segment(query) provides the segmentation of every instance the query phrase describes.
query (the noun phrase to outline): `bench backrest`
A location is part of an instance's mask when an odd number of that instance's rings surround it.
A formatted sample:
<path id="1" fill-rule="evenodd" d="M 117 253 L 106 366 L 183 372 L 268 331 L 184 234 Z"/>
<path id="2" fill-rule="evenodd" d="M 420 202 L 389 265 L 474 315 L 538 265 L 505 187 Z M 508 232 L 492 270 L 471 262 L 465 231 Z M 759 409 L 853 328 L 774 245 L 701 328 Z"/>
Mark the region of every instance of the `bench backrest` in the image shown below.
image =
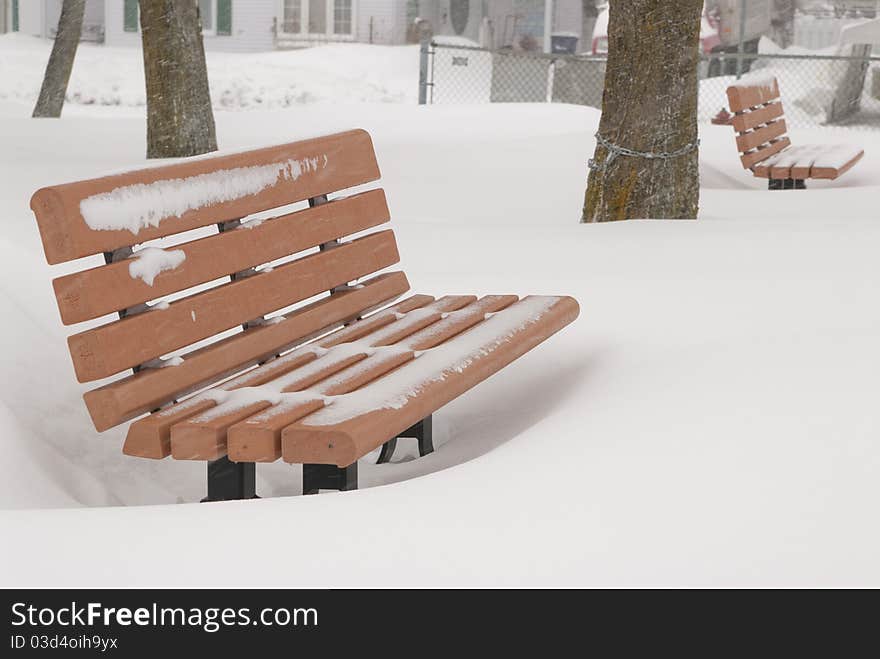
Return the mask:
<path id="1" fill-rule="evenodd" d="M 402 295 L 410 287 L 403 272 L 384 273 L 353 287 L 349 284 L 400 261 L 393 232 L 377 231 L 343 243 L 339 239 L 381 225 L 390 219 L 384 192 L 380 188 L 329 201 L 326 195 L 377 180 L 380 174 L 369 134 L 357 130 L 279 146 L 188 161 L 39 189 L 31 199 L 48 263 L 55 264 L 102 253 L 106 263 L 56 278 L 53 283 L 62 321 L 67 325 L 119 315 L 68 337 L 68 343 L 78 381 L 91 382 L 131 369 L 135 372 L 84 394 L 96 429 L 104 430 L 216 382 L 349 321 Z M 273 209 L 280 213 L 262 221 L 244 218 Z M 199 235 L 177 236 L 174 245 L 166 237 L 200 228 Z M 186 349 L 183 360 L 159 358 Z M 279 310 L 285 312 L 266 323 L 264 316 Z"/>
<path id="2" fill-rule="evenodd" d="M 755 79 L 730 86 L 727 90 L 728 101 L 734 116 L 732 123 L 737 133 L 737 145 L 744 168 L 751 169 L 757 164 L 782 150 L 791 144 L 786 134 L 787 129 L 777 80 L 774 76 L 762 79 Z"/>

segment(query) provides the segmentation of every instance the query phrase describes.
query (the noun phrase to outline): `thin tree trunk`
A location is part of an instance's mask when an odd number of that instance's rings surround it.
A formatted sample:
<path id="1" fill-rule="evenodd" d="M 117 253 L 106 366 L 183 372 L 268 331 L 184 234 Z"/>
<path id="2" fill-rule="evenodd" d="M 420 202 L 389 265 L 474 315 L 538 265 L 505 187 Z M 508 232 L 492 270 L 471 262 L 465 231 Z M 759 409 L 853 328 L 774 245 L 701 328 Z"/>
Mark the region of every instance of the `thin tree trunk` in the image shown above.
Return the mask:
<path id="1" fill-rule="evenodd" d="M 593 35 L 599 12 L 597 5 L 598 0 L 582 0 L 582 16 L 580 52 L 592 52 L 592 43 Z"/>
<path id="2" fill-rule="evenodd" d="M 639 218 L 695 218 L 698 210 L 699 184 L 697 142 L 697 71 L 699 60 L 698 44 L 703 0 L 610 0 L 609 33 L 609 50 L 599 134 L 607 143 L 643 154 L 636 156 L 613 152 L 598 141 L 589 174 L 582 222 L 594 222 Z M 647 158 L 645 153 L 664 157 Z"/>
<path id="3" fill-rule="evenodd" d="M 57 30 L 51 54 L 46 69 L 39 96 L 32 117 L 58 118 L 61 114 L 69 80 L 81 34 L 85 5 L 85 0 L 64 0 L 61 11 Z"/>
<path id="4" fill-rule="evenodd" d="M 217 150 L 215 127 L 209 91 L 203 40 L 196 1 L 188 0 L 139 0 L 147 99 L 147 158 L 183 157 Z"/>

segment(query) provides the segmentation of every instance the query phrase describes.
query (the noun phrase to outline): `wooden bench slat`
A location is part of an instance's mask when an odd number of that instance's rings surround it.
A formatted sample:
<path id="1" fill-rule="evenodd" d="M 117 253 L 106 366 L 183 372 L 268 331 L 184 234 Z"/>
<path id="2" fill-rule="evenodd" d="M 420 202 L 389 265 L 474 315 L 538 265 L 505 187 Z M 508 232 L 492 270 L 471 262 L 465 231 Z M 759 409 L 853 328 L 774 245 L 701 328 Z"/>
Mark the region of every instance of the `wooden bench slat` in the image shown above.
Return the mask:
<path id="1" fill-rule="evenodd" d="M 741 133 L 767 123 L 783 116 L 784 114 L 783 106 L 781 102 L 773 102 L 756 110 L 736 115 L 733 119 L 732 125 L 736 131 Z"/>
<path id="2" fill-rule="evenodd" d="M 756 177 L 769 178 L 774 167 L 780 170 L 790 170 L 792 166 L 801 161 L 801 159 L 809 155 L 815 147 L 799 145 L 797 146 L 792 146 L 767 158 L 759 163 L 752 169 Z"/>
<path id="3" fill-rule="evenodd" d="M 762 161 L 754 169 L 755 175 L 764 178 L 785 179 L 789 178 L 796 179 L 820 178 L 835 179 L 857 163 L 864 153 L 860 148 L 846 146 L 814 144 L 793 146 Z M 822 167 L 823 162 L 835 162 L 842 167 Z"/>
<path id="4" fill-rule="evenodd" d="M 754 131 L 742 134 L 736 138 L 737 145 L 739 152 L 745 152 L 765 144 L 776 138 L 780 137 L 786 133 L 786 123 L 784 119 L 780 119 Z"/>
<path id="5" fill-rule="evenodd" d="M 331 349 L 340 345 L 338 337 L 316 342 L 320 348 L 331 348 L 325 355 L 273 378 L 260 378 L 259 385 L 271 385 L 271 391 L 262 392 L 251 390 L 246 406 L 235 400 L 223 402 L 202 411 L 197 415 L 187 415 L 187 419 L 171 427 L 172 454 L 176 459 L 213 460 L 226 454 L 226 430 L 232 425 L 271 406 L 270 398 L 275 391 L 294 392 L 310 387 L 322 395 L 339 395 L 370 380 L 412 358 L 413 352 L 404 350 L 394 351 L 368 357 L 369 349 L 386 345 L 385 337 L 392 335 L 403 337 L 439 320 L 443 311 L 458 309 L 473 299 L 462 296 L 448 296 L 415 310 L 361 338 L 348 349 L 339 351 Z M 255 386 L 252 381 L 245 386 Z M 250 376 L 262 369 L 255 369 Z"/>
<path id="6" fill-rule="evenodd" d="M 96 318 L 272 261 L 387 222 L 390 218 L 384 192 L 378 189 L 297 212 L 221 233 L 168 248 L 169 253 L 182 253 L 184 260 L 177 267 L 159 272 L 150 285 L 144 278 L 132 277 L 130 267 L 135 261 L 128 259 L 57 278 L 53 283 L 62 321 L 67 325 Z"/>
<path id="7" fill-rule="evenodd" d="M 727 88 L 728 101 L 732 112 L 736 113 L 766 104 L 779 98 L 780 94 L 776 77 L 767 79 L 750 81 L 746 79 Z"/>
<path id="8" fill-rule="evenodd" d="M 326 350 L 345 342 L 358 341 L 372 334 L 379 337 L 382 328 L 392 325 L 411 325 L 414 331 L 425 324 L 412 324 L 405 315 L 412 311 L 424 311 L 410 318 L 421 319 L 438 316 L 443 310 L 459 308 L 469 303 L 473 298 L 465 296 L 448 296 L 435 301 L 432 297 L 417 295 L 321 338 L 313 344 L 304 345 L 291 352 L 236 377 L 218 386 L 219 390 L 228 391 L 243 387 L 255 387 L 283 378 L 293 383 L 298 380 L 299 374 L 296 370 L 312 361 L 317 351 Z M 217 401 L 203 397 L 196 397 L 173 405 L 137 421 L 130 426 L 123 452 L 141 457 L 164 458 L 170 453 L 170 430 L 173 425 L 217 406 Z"/>
<path id="9" fill-rule="evenodd" d="M 824 165 L 821 157 L 816 158 L 810 172 L 810 177 L 816 179 L 825 179 L 832 180 L 837 178 L 853 167 L 864 155 L 864 151 L 860 149 L 856 149 L 852 147 L 847 147 L 840 145 L 838 152 L 840 156 L 836 158 L 837 161 L 834 166 Z"/>
<path id="10" fill-rule="evenodd" d="M 411 351 L 372 356 L 358 364 L 359 370 L 328 385 L 316 387 L 315 398 L 310 398 L 312 391 L 303 393 L 306 400 L 297 400 L 272 406 L 268 406 L 262 411 L 228 426 L 227 433 L 227 448 L 229 460 L 236 461 L 269 462 L 277 460 L 281 455 L 281 432 L 283 428 L 324 406 L 324 402 L 318 395 L 342 395 L 359 387 L 414 359 L 415 353 Z"/>
<path id="11" fill-rule="evenodd" d="M 788 137 L 783 137 L 778 140 L 767 145 L 753 152 L 748 153 L 741 155 L 741 161 L 745 169 L 752 169 L 758 163 L 790 146 L 790 141 Z"/>
<path id="12" fill-rule="evenodd" d="M 813 163 L 817 155 L 822 151 L 823 147 L 814 145 L 806 145 L 802 146 L 792 146 L 760 164 L 760 168 L 765 168 L 769 165 L 770 170 L 766 177 L 777 179 L 786 179 L 791 178 L 804 179 L 809 178 Z M 770 164 L 768 160 L 774 160 Z"/>
<path id="13" fill-rule="evenodd" d="M 210 385 L 352 320 L 357 316 L 389 303 L 407 291 L 409 286 L 405 276 L 401 271 L 377 276 L 364 282 L 363 287 L 338 293 L 285 314 L 286 321 L 254 327 L 183 355 L 184 362 L 174 367 L 145 369 L 85 393 L 85 402 L 96 429 L 100 432 L 155 409 L 200 388 Z M 417 296 L 401 303 L 407 310 L 412 303 L 424 304 L 434 299 L 427 296 Z"/>
<path id="14" fill-rule="evenodd" d="M 289 463 L 334 464 L 341 467 L 349 465 L 482 381 L 534 347 L 576 318 L 579 311 L 576 300 L 567 297 L 551 298 L 529 297 L 501 311 L 471 330 L 434 349 L 437 353 L 427 352 L 387 376 L 296 422 L 282 430 L 282 458 Z M 512 328 L 508 324 L 519 321 L 526 312 L 528 319 Z M 381 403 L 384 396 L 394 401 L 394 405 Z M 533 313 L 534 304 L 541 308 L 539 316 Z M 444 359 L 443 368 L 436 368 L 438 359 Z M 418 387 L 418 395 L 412 395 L 413 387 Z M 398 395 L 403 395 L 406 401 L 401 404 Z M 362 413 L 359 409 L 361 402 L 366 407 Z M 443 357 L 424 359 L 433 354 Z M 472 345 L 475 340 L 480 342 L 479 346 Z"/>
<path id="15" fill-rule="evenodd" d="M 302 403 L 285 406 L 275 406 L 230 426 L 227 432 L 227 444 L 228 458 L 234 462 L 273 462 L 281 458 L 281 434 L 283 429 L 322 407 L 324 402 L 303 401 Z"/>
<path id="16" fill-rule="evenodd" d="M 159 459 L 170 456 L 170 429 L 176 423 L 216 406 L 216 401 L 196 396 L 135 421 L 129 428 L 123 451 L 129 455 Z M 218 388 L 226 391 L 245 386 L 257 386 L 281 376 L 311 361 L 317 354 L 307 345 L 240 375 L 222 384 Z M 374 329 L 396 321 L 396 315 L 422 307 L 434 301 L 431 296 L 415 295 L 397 304 L 377 312 L 363 321 L 358 321 L 317 341 L 315 345 L 323 347 L 332 342 L 337 334 L 350 335 L 349 329 L 358 325 Z M 136 380 L 141 372 L 127 379 Z"/>
<path id="17" fill-rule="evenodd" d="M 171 428 L 171 445 L 172 457 L 179 460 L 215 460 L 226 455 L 226 432 L 230 426 L 255 414 L 271 406 L 273 402 L 264 398 L 247 404 L 221 403 L 214 406 L 175 424 Z M 340 360 L 314 359 L 303 366 L 287 374 L 286 380 L 289 384 L 284 388 L 284 392 L 294 392 L 309 387 L 322 380 L 364 360 L 365 354 L 346 355 Z M 308 402 L 315 410 L 324 405 L 319 397 Z"/>
<path id="18" fill-rule="evenodd" d="M 242 218 L 254 213 L 282 206 L 377 180 L 380 175 L 369 134 L 361 129 L 298 142 L 243 152 L 198 159 L 71 183 L 42 188 L 32 196 L 31 205 L 37 219 L 47 261 L 52 264 L 110 251 L 203 226 Z"/>
<path id="19" fill-rule="evenodd" d="M 436 346 L 485 320 L 487 314 L 496 313 L 517 302 L 519 298 L 514 295 L 491 295 L 483 297 L 471 304 L 449 314 L 441 320 L 406 338 L 407 347 L 419 351 L 427 350 Z"/>
<path id="20" fill-rule="evenodd" d="M 281 457 L 281 433 L 284 428 L 310 413 L 316 411 L 312 401 L 304 401 L 299 404 L 286 406 L 274 406 L 229 427 L 227 433 L 227 447 L 229 459 L 238 462 L 272 462 Z M 488 296 L 452 312 L 444 318 L 406 337 L 405 347 L 414 351 L 426 350 L 483 321 L 487 313 L 494 313 L 517 301 L 517 296 Z M 348 383 L 348 390 L 353 390 L 354 380 Z"/>
<path id="21" fill-rule="evenodd" d="M 134 315 L 70 336 L 68 342 L 76 373 L 80 382 L 96 380 L 149 361 L 289 305 L 397 263 L 399 256 L 393 232 L 386 230 L 363 237 L 337 247 L 290 262 L 268 271 L 206 290 L 173 302 L 164 309 L 155 309 Z"/>

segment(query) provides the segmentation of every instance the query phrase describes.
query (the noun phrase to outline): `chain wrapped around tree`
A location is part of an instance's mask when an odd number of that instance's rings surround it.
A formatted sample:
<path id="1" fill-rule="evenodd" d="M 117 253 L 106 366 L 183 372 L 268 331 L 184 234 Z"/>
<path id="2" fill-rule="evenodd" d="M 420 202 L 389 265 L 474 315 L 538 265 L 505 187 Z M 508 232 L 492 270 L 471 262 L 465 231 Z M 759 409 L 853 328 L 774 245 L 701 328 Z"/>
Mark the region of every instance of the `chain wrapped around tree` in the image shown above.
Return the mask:
<path id="1" fill-rule="evenodd" d="M 601 116 L 595 151 L 588 168 L 589 173 L 582 222 L 595 222 L 639 218 L 696 218 L 699 200 L 697 115 L 699 40 L 703 0 L 687 0 L 671 3 L 664 0 L 609 0 L 608 58 Z"/>

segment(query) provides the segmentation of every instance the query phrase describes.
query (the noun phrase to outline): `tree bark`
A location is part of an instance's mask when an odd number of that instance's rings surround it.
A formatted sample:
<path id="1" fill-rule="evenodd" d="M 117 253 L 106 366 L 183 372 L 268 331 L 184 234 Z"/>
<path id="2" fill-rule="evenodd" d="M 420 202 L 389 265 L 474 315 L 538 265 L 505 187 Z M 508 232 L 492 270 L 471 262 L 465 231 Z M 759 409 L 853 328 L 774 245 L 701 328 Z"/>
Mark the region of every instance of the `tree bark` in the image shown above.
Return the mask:
<path id="1" fill-rule="evenodd" d="M 46 69 L 39 96 L 32 115 L 34 117 L 43 117 L 56 118 L 60 117 L 75 56 L 81 34 L 85 5 L 85 0 L 64 0 L 61 11 L 57 30 L 51 54 Z"/>
<path id="2" fill-rule="evenodd" d="M 610 0 L 609 49 L 599 134 L 611 144 L 646 154 L 671 154 L 678 151 L 687 151 L 682 155 L 654 159 L 643 156 L 614 155 L 598 141 L 589 175 L 582 222 L 595 222 L 640 218 L 696 218 L 699 199 L 699 180 L 697 142 L 698 47 L 703 0 Z"/>
<path id="3" fill-rule="evenodd" d="M 147 101 L 147 158 L 184 157 L 217 150 L 215 127 L 209 91 L 204 48 L 197 4 L 191 0 L 139 0 Z"/>
<path id="4" fill-rule="evenodd" d="M 579 48 L 580 52 L 592 52 L 592 39 L 599 12 L 597 4 L 598 0 L 582 0 L 581 43 Z"/>

